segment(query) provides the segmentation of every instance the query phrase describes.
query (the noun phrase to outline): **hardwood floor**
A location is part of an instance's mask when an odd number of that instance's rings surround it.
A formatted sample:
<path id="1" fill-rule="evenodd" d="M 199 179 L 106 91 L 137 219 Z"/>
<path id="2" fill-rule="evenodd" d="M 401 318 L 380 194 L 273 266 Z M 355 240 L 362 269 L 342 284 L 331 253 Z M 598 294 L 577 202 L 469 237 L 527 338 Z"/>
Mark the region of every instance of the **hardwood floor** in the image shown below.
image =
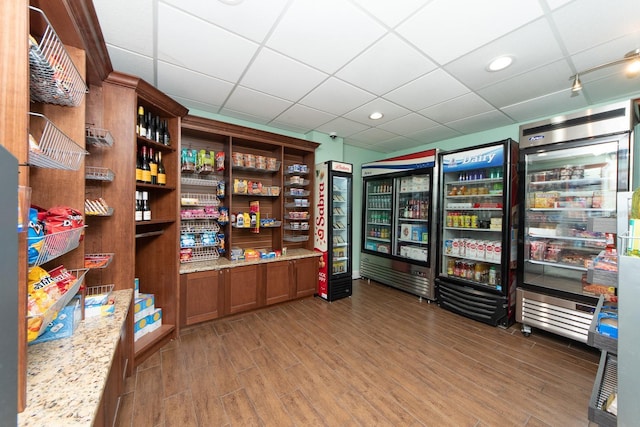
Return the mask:
<path id="1" fill-rule="evenodd" d="M 371 282 L 356 280 L 352 297 L 329 303 L 316 298 L 308 298 L 206 323 L 183 330 L 179 339 L 170 343 L 140 366 L 127 381 L 127 392 L 121 400 L 116 426 L 152 427 L 271 426 L 588 426 L 588 404 L 600 354 L 587 346 L 536 330 L 526 339 L 516 325 L 508 329 L 491 327 L 454 314 L 409 294 Z"/>

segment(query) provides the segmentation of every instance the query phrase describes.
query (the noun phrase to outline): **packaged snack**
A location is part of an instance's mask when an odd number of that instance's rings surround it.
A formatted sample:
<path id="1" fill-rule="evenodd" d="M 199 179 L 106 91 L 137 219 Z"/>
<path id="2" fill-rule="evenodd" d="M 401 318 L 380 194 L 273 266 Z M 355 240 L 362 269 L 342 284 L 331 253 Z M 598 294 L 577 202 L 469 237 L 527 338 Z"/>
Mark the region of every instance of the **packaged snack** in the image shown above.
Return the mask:
<path id="1" fill-rule="evenodd" d="M 222 206 L 218 208 L 219 213 L 218 222 L 221 225 L 226 225 L 229 221 L 229 212 L 227 207 L 223 206 Z"/>
<path id="2" fill-rule="evenodd" d="M 48 272 L 51 277 L 56 283 L 61 295 L 67 292 L 75 283 L 77 278 L 72 274 L 63 266 L 60 266 Z"/>
<path id="3" fill-rule="evenodd" d="M 43 313 L 57 301 L 62 296 L 57 284 L 47 272 L 40 267 L 32 267 L 28 274 L 28 301 L 27 312 L 29 316 L 37 315 Z"/>
<path id="4" fill-rule="evenodd" d="M 181 234 L 180 239 L 181 244 L 181 248 L 190 248 L 195 247 L 195 237 L 194 235 L 190 233 L 185 233 L 187 234 Z"/>
<path id="5" fill-rule="evenodd" d="M 219 171 L 224 171 L 225 153 L 221 151 L 216 153 L 215 154 L 216 166 L 216 170 Z"/>
<path id="6" fill-rule="evenodd" d="M 225 249 L 225 234 L 223 233 L 218 233 L 218 252 L 219 254 L 223 254 L 226 252 Z"/>
<path id="7" fill-rule="evenodd" d="M 217 194 L 216 194 L 218 198 L 224 198 L 225 192 L 225 186 L 226 188 L 225 181 L 223 180 L 219 180 L 217 186 Z"/>
<path id="8" fill-rule="evenodd" d="M 28 260 L 29 264 L 34 264 L 37 260 L 44 245 L 44 224 L 38 220 L 38 209 L 31 208 L 29 211 L 28 238 Z"/>

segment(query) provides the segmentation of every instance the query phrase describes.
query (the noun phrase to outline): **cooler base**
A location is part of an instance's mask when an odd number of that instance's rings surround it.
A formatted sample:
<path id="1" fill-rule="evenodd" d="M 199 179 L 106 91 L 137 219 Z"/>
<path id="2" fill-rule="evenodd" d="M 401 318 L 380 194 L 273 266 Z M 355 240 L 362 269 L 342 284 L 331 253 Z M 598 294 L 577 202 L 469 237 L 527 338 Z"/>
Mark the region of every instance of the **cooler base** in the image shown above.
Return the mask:
<path id="1" fill-rule="evenodd" d="M 508 315 L 508 302 L 506 297 L 493 294 L 469 287 L 437 280 L 438 288 L 438 303 L 441 307 L 453 312 L 493 326 L 509 326 L 512 322 Z"/>
<path id="2" fill-rule="evenodd" d="M 595 309 L 595 305 L 593 306 L 518 288 L 516 292 L 516 321 L 526 326 L 534 327 L 554 333 L 587 344 L 589 330 Z"/>
<path id="3" fill-rule="evenodd" d="M 351 279 L 338 282 L 329 282 L 328 287 L 327 293 L 326 297 L 322 295 L 318 295 L 323 299 L 327 301 L 333 301 L 351 296 L 353 288 Z"/>
<path id="4" fill-rule="evenodd" d="M 360 272 L 360 276 L 407 292 L 431 300 L 435 300 L 435 294 L 433 283 L 432 270 L 429 268 L 404 262 L 391 260 L 392 259 L 375 256 L 368 253 L 361 253 Z"/>

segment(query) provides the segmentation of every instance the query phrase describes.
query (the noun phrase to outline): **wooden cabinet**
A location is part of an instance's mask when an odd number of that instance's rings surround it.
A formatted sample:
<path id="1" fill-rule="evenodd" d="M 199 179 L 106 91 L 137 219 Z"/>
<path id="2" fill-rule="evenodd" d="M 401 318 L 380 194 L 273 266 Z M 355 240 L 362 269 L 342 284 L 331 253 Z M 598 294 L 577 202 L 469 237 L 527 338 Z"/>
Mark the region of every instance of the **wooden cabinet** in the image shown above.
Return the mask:
<path id="1" fill-rule="evenodd" d="M 318 257 L 307 258 L 299 259 L 292 261 L 294 265 L 294 271 L 295 277 L 294 282 L 296 286 L 295 293 L 295 297 L 297 298 L 314 295 L 317 291 L 318 283 L 319 259 Z"/>
<path id="2" fill-rule="evenodd" d="M 224 279 L 229 270 L 226 269 L 208 271 L 185 274 L 182 275 L 180 280 L 181 284 L 180 297 L 181 306 L 180 310 L 181 316 L 181 325 L 189 325 L 218 318 L 222 315 L 224 308 Z"/>
<path id="3" fill-rule="evenodd" d="M 140 292 L 154 294 L 155 306 L 162 309 L 162 327 L 134 342 L 133 333 L 129 334 L 131 346 L 134 350 L 131 369 L 139 364 L 170 340 L 177 336 L 179 319 L 178 309 L 179 283 L 178 267 L 179 241 L 179 209 L 178 205 L 180 128 L 180 119 L 188 110 L 140 78 L 112 71 L 103 83 L 100 98 L 94 102 L 101 105 L 103 126 L 109 129 L 115 141 L 114 145 L 104 156 L 118 178 L 103 189 L 103 194 L 110 200 L 114 200 L 117 209 L 110 221 L 111 232 L 102 234 L 102 244 L 111 248 L 116 255 L 105 280 L 109 280 L 120 290 L 134 287 L 134 278 L 139 278 Z M 137 153 L 142 146 L 161 151 L 167 177 L 166 185 L 137 183 L 135 174 Z M 138 106 L 167 121 L 172 143 L 169 147 L 137 134 L 136 129 Z M 150 221 L 134 222 L 135 191 L 144 191 L 148 192 L 152 215 Z"/>
<path id="4" fill-rule="evenodd" d="M 288 261 L 280 261 L 278 262 L 271 262 L 264 264 L 265 275 L 265 301 L 266 305 L 269 305 L 290 300 L 295 296 L 295 293 L 292 278 L 292 264 Z"/>
<path id="5" fill-rule="evenodd" d="M 226 305 L 225 310 L 225 314 L 233 314 L 258 308 L 260 304 L 261 294 L 263 287 L 263 282 L 260 277 L 258 265 L 248 265 L 231 268 L 228 271 L 225 282 L 225 301 Z"/>

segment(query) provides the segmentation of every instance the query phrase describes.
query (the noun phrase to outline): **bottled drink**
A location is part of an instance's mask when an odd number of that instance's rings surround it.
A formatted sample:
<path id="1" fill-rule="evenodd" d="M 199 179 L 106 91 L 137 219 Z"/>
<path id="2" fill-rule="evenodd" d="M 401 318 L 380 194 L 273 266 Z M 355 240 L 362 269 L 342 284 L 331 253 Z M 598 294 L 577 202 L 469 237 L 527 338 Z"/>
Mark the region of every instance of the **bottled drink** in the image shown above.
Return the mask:
<path id="1" fill-rule="evenodd" d="M 146 120 L 143 106 L 139 106 L 138 109 L 138 115 L 136 131 L 137 131 L 137 135 L 142 135 L 142 136 L 146 135 Z"/>
<path id="2" fill-rule="evenodd" d="M 151 211 L 149 202 L 148 197 L 148 192 L 143 190 L 142 195 L 142 211 L 143 221 L 150 221 L 151 219 Z"/>
<path id="3" fill-rule="evenodd" d="M 449 259 L 447 263 L 447 275 L 452 276 L 454 275 L 455 266 L 455 262 L 454 259 Z"/>
<path id="4" fill-rule="evenodd" d="M 161 141 L 160 136 L 161 135 L 160 118 L 156 115 L 154 123 L 154 127 L 153 140 L 158 143 L 162 142 Z"/>
<path id="5" fill-rule="evenodd" d="M 166 173 L 165 168 L 162 161 L 162 154 L 161 152 L 157 152 L 157 183 L 160 185 L 166 185 Z"/>
<path id="6" fill-rule="evenodd" d="M 493 266 L 492 265 L 489 269 L 488 282 L 489 285 L 496 285 L 497 283 L 497 275 L 496 268 Z"/>
<path id="7" fill-rule="evenodd" d="M 163 144 L 169 146 L 171 145 L 171 139 L 169 130 L 168 125 L 168 123 L 165 119 L 163 127 Z M 212 159 L 213 161 L 213 156 Z"/>
<path id="8" fill-rule="evenodd" d="M 135 208 L 135 221 L 142 221 L 143 219 L 142 202 L 141 197 L 141 193 L 140 191 L 136 191 Z"/>
<path id="9" fill-rule="evenodd" d="M 142 178 L 142 182 L 145 183 L 151 183 L 151 170 L 149 162 L 147 155 L 147 148 L 146 146 L 142 146 L 142 157 L 141 162 Z"/>
<path id="10" fill-rule="evenodd" d="M 136 151 L 136 182 L 142 182 L 142 164 L 141 155 L 140 151 Z"/>
<path id="11" fill-rule="evenodd" d="M 152 139 L 153 131 L 153 118 L 150 112 L 146 112 L 146 122 L 147 126 L 145 135 L 144 136 L 149 139 Z"/>
<path id="12" fill-rule="evenodd" d="M 150 171 L 151 184 L 157 184 L 158 166 L 155 160 L 153 148 L 149 148 L 149 154 L 148 158 Z"/>

